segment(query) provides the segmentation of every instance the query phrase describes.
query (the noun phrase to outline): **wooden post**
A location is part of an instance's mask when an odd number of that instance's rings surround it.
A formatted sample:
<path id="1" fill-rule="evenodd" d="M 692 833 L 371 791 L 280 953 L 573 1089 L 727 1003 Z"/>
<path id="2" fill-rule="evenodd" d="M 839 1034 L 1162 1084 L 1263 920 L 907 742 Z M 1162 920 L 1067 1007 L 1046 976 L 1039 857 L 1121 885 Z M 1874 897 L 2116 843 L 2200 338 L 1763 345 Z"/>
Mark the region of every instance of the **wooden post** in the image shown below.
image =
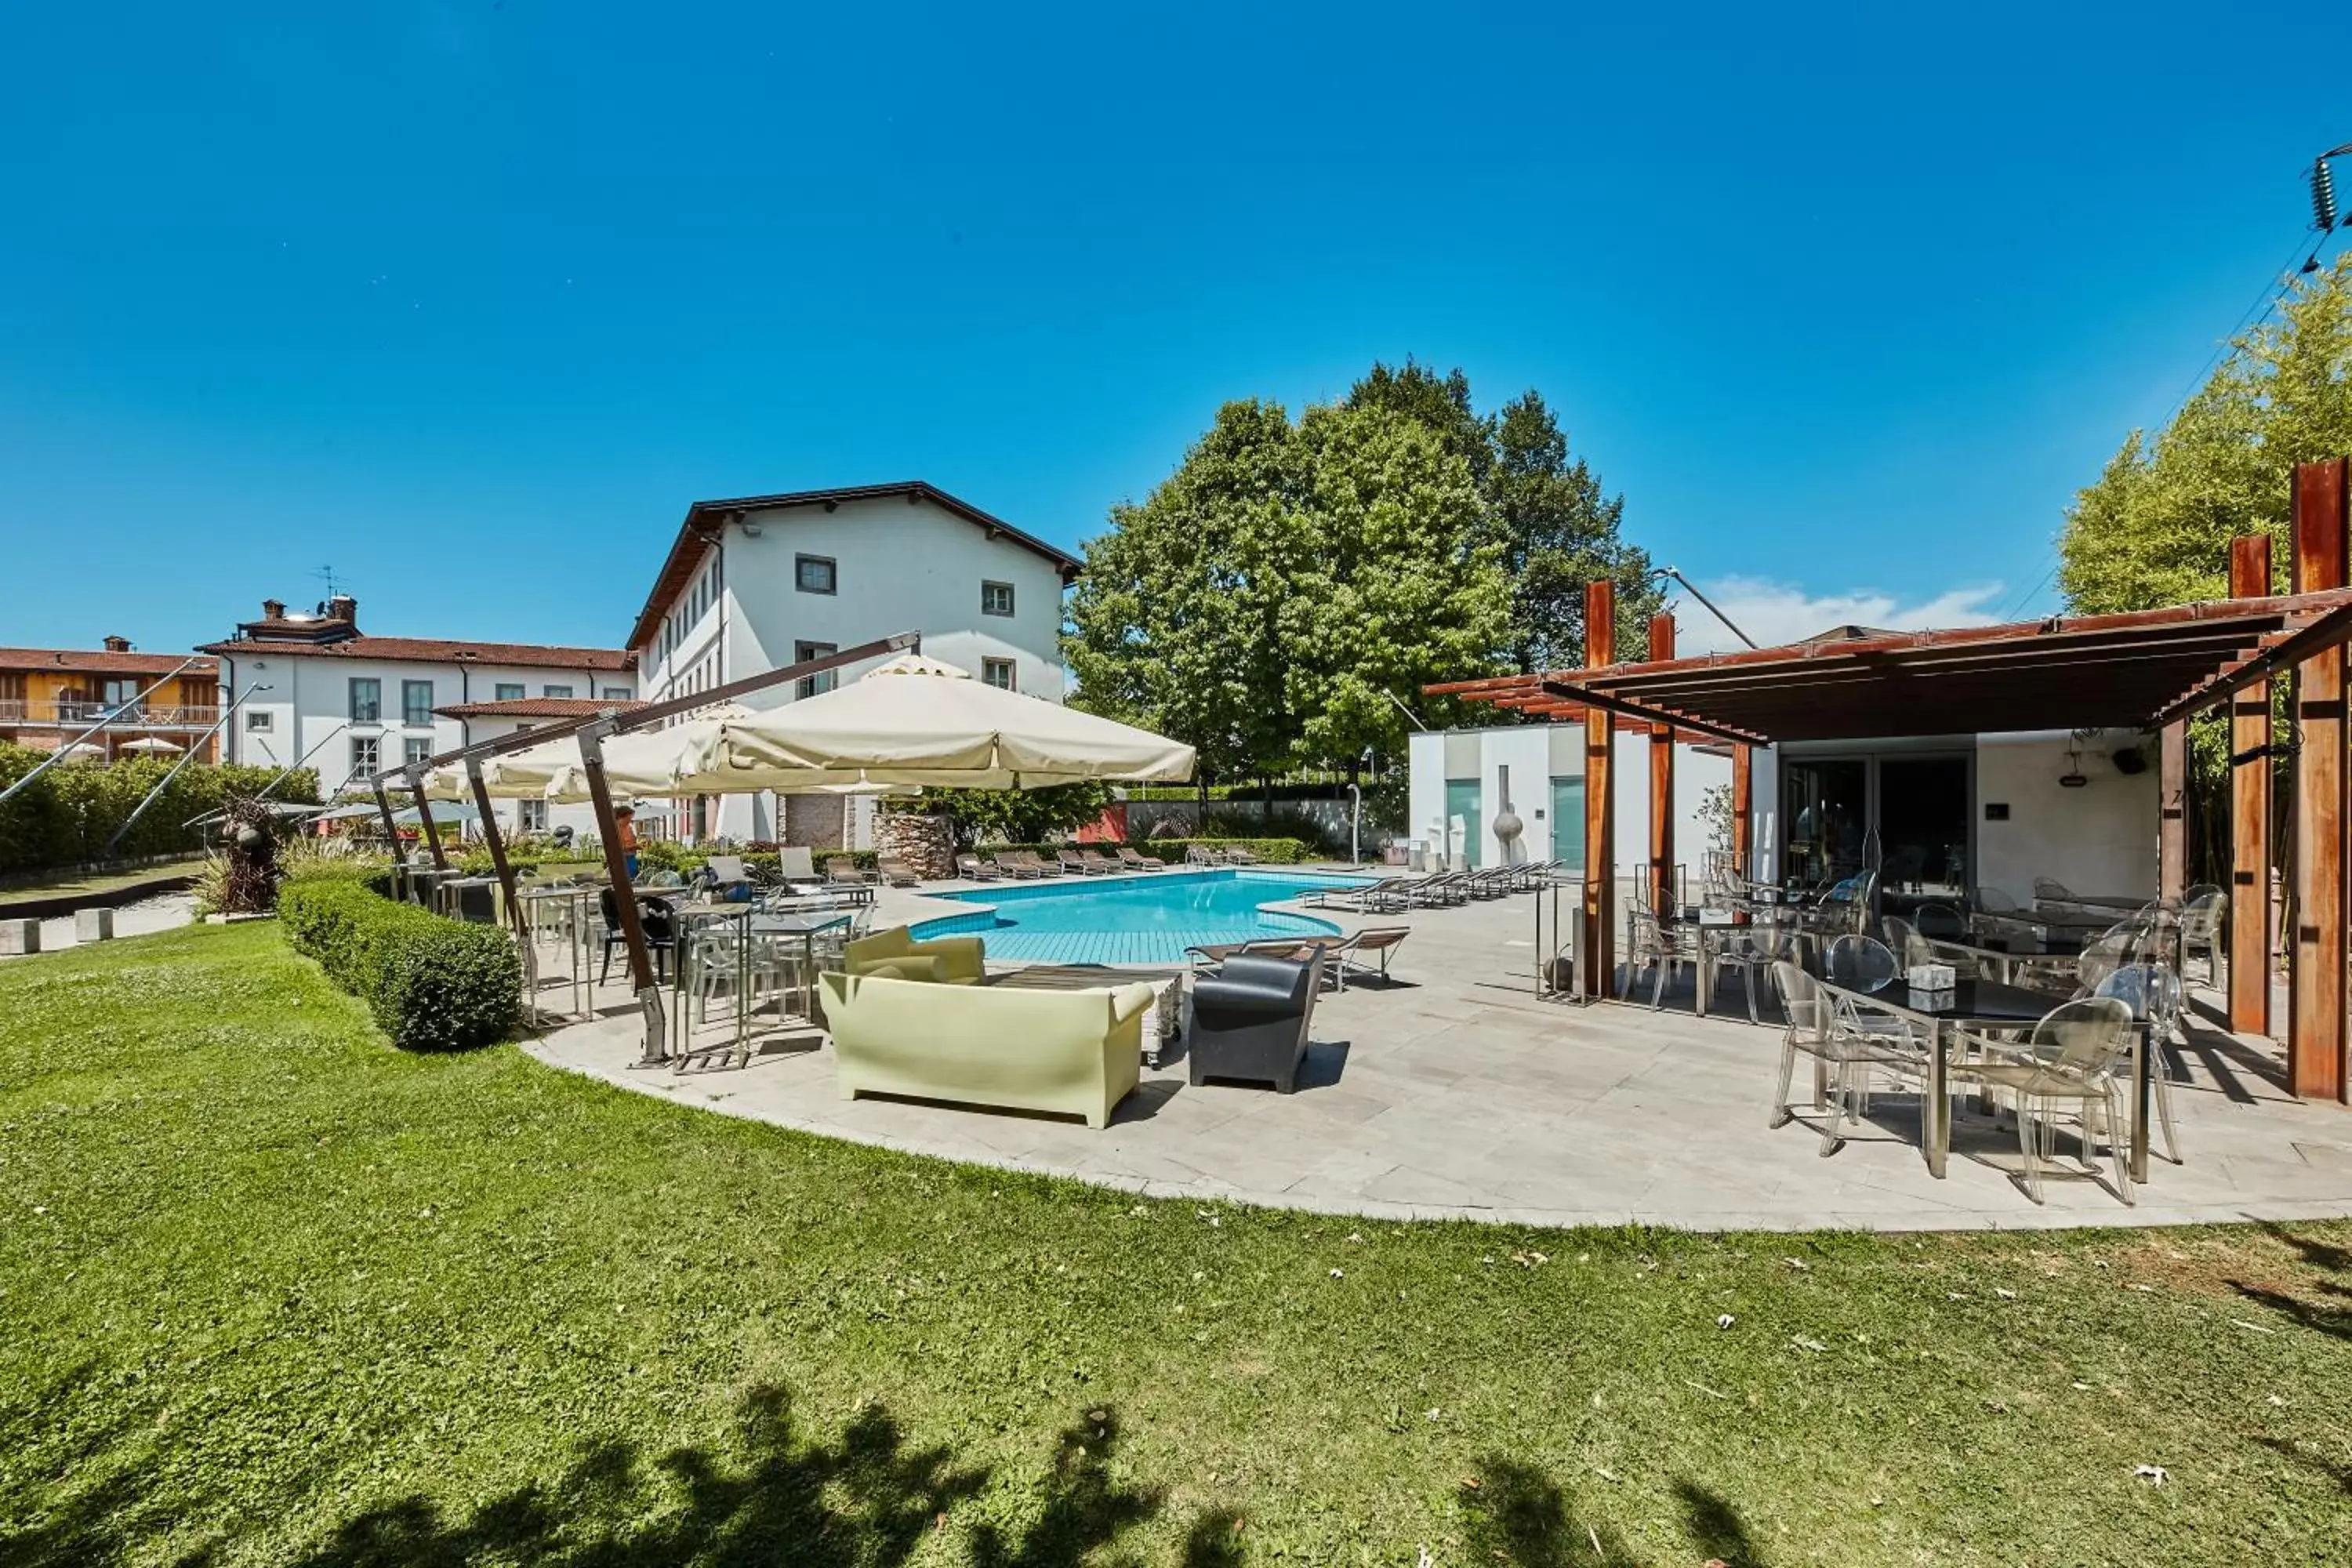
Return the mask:
<path id="1" fill-rule="evenodd" d="M 419 816 L 420 832 L 425 840 L 436 870 L 448 870 L 447 860 L 438 837 L 436 825 L 433 821 L 423 783 L 423 771 L 420 767 L 407 774 L 408 784 L 415 798 Z"/>
<path id="2" fill-rule="evenodd" d="M 2159 742 L 2159 898 L 2177 904 L 2187 887 L 2187 832 L 2186 807 L 2187 739 L 2185 720 L 2162 727 Z"/>
<path id="3" fill-rule="evenodd" d="M 2339 643 L 2296 666 L 2292 952 L 2289 987 L 2288 1072 L 2290 1091 L 2304 1099 L 2346 1099 L 2347 964 L 2345 816 L 2346 757 L 2345 650 Z M 2294 477 L 2294 592 L 2346 587 L 2352 542 L 2350 458 L 2298 465 Z"/>
<path id="4" fill-rule="evenodd" d="M 2267 1036 L 2270 1026 L 2270 826 L 2272 784 L 2270 681 L 2250 686 L 2231 699 L 2231 746 L 2233 761 L 2231 771 L 2231 847 L 2229 1003 L 2230 1027 L 2236 1032 Z M 2269 595 L 2272 582 L 2270 541 L 2266 535 L 2249 535 L 2231 541 L 2230 589 L 2232 597 L 2255 597 Z"/>
<path id="5" fill-rule="evenodd" d="M 614 900 L 625 942 L 633 989 L 644 1016 L 645 1045 L 638 1067 L 660 1066 L 667 1060 L 665 1019 L 637 901 L 630 880 L 602 751 L 602 739 L 612 731 L 614 721 L 606 720 L 581 729 L 577 738 Z"/>
<path id="6" fill-rule="evenodd" d="M 395 822 L 383 777 L 377 776 L 371 780 L 383 828 L 387 836 L 387 847 L 393 864 L 394 889 L 396 897 L 406 900 L 412 897 L 404 862 L 399 848 Z"/>
<path id="7" fill-rule="evenodd" d="M 1743 879 L 1753 879 L 1752 848 L 1753 835 L 1752 790 L 1753 748 L 1742 742 L 1732 747 L 1732 852 L 1734 871 Z"/>
<path id="8" fill-rule="evenodd" d="M 1672 725 L 1653 723 L 1649 729 L 1649 900 L 1652 910 L 1664 917 L 1675 911 L 1673 872 L 1675 858 L 1675 731 Z M 1650 619 L 1648 659 L 1662 660 L 1674 658 L 1675 629 L 1672 615 L 1661 612 Z"/>
<path id="9" fill-rule="evenodd" d="M 1605 999 L 1615 994 L 1612 715 L 1602 708 L 1586 706 L 1584 923 L 1584 994 L 1590 999 Z M 1599 668 L 1614 662 L 1614 584 L 1605 579 L 1585 585 L 1585 668 Z"/>
<path id="10" fill-rule="evenodd" d="M 513 871 L 506 855 L 502 837 L 495 818 L 494 804 L 488 793 L 478 757 L 467 757 L 465 765 L 476 805 L 482 817 L 486 841 L 500 887 L 508 919 L 519 942 L 528 944 L 530 937 L 520 904 Z"/>

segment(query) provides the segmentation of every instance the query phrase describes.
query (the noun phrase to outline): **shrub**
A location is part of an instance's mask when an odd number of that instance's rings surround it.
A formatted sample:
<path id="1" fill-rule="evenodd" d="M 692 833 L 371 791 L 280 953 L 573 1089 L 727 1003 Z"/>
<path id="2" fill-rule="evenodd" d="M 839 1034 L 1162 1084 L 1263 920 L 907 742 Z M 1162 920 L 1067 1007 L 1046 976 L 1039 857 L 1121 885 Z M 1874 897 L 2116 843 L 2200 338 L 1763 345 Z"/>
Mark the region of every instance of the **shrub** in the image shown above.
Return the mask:
<path id="1" fill-rule="evenodd" d="M 450 921 L 373 892 L 364 878 L 338 874 L 299 876 L 281 889 L 280 920 L 293 949 L 317 961 L 331 981 L 367 1004 L 378 1025 L 400 1048 L 423 1051 L 467 1049 L 509 1038 L 520 1014 L 521 974 L 519 957 L 499 928 Z"/>
<path id="2" fill-rule="evenodd" d="M 173 771 L 171 759 L 123 759 L 104 766 L 64 763 L 50 767 L 26 789 L 0 806 L 0 872 L 86 863 L 106 855 L 108 843 L 142 800 Z M 182 769 L 111 853 L 126 858 L 184 852 L 197 847 L 197 832 L 186 824 L 218 808 L 232 797 L 256 795 L 277 777 L 278 770 L 265 767 L 192 763 Z M 0 789 L 31 773 L 49 753 L 22 746 L 0 745 Z M 318 798 L 316 774 L 299 769 L 271 794 L 277 800 L 315 802 Z"/>

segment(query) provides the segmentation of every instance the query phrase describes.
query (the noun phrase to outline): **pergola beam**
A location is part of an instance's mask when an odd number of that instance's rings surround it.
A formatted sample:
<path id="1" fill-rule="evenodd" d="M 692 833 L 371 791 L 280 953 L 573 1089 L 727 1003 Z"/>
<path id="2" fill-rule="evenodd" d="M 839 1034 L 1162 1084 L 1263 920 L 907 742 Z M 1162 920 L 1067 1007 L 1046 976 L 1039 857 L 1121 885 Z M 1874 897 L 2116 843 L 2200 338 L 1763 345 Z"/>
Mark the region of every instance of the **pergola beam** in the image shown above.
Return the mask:
<path id="1" fill-rule="evenodd" d="M 2343 1100 L 2347 1096 L 2346 755 L 2346 656 L 2341 635 L 2314 644 L 2295 666 L 2293 708 L 2301 740 L 2294 752 L 2292 975 L 2289 990 L 2288 1075 L 2290 1090 L 2303 1098 Z M 2298 465 L 2293 481 L 2294 584 L 2300 590 L 2341 587 L 2352 579 L 2352 513 L 2348 513 L 2347 458 Z M 2273 653 L 2283 653 L 2298 639 L 2291 639 Z M 2328 616 L 2309 630 L 2320 632 Z"/>
<path id="2" fill-rule="evenodd" d="M 1663 723 L 1695 731 L 1731 743 L 1769 743 L 1769 737 L 1712 723 L 1707 721 L 1596 693 L 1589 689 L 1566 684 L 1554 678 L 1546 678 L 1545 690 L 1558 699 L 1607 713 L 1617 713 L 1652 724 Z"/>
<path id="3" fill-rule="evenodd" d="M 2270 924 L 2271 702 L 2266 673 L 2256 684 L 2240 686 L 2231 695 L 2231 748 L 2233 758 L 2243 757 L 2231 767 L 2231 844 L 2229 1004 L 2230 1027 L 2239 1033 L 2268 1035 L 2270 1009 Z M 2270 538 L 2257 534 L 2233 540 L 2231 553 L 2231 587 L 2233 596 L 2269 592 L 2272 572 Z"/>
<path id="4" fill-rule="evenodd" d="M 1615 994 L 1615 950 L 1613 829 L 1613 730 L 1608 704 L 1593 703 L 1587 710 L 1584 802 L 1586 826 L 1583 877 L 1584 972 L 1578 979 L 1588 1000 L 1608 999 Z M 1602 579 L 1586 584 L 1584 629 L 1586 668 L 1598 669 L 1609 666 L 1614 656 L 1615 607 L 1613 581 Z"/>

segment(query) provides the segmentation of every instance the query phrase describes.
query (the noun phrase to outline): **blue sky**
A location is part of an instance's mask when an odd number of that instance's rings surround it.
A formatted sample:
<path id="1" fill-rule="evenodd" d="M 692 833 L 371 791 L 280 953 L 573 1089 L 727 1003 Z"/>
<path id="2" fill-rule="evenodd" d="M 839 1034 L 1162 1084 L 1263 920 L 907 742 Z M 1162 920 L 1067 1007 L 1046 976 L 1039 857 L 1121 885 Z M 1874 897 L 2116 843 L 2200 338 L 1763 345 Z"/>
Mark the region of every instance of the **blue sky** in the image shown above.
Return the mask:
<path id="1" fill-rule="evenodd" d="M 311 600 L 330 563 L 371 630 L 607 643 L 623 636 L 692 499 L 919 476 L 1070 545 L 1165 476 L 1224 398 L 1335 396 L 1375 357 L 1465 367 L 1483 403 L 1540 387 L 1655 555 L 1727 592 L 1769 634 L 1839 618 L 1941 620 L 2042 607 L 2063 507 L 2134 425 L 2159 423 L 2289 251 L 2305 215 L 2301 166 L 2352 131 L 2342 93 L 2290 79 L 2297 62 L 2344 58 L 2352 13 L 2308 5 L 1933 11 L 1537 6 L 631 7 L 477 0 L 465 4 L 47 6 L 16 16 L 0 65 L 0 142 L 11 150 L 0 234 L 0 643 L 86 646 L 110 631 L 163 648 L 221 634 L 265 596 Z"/>

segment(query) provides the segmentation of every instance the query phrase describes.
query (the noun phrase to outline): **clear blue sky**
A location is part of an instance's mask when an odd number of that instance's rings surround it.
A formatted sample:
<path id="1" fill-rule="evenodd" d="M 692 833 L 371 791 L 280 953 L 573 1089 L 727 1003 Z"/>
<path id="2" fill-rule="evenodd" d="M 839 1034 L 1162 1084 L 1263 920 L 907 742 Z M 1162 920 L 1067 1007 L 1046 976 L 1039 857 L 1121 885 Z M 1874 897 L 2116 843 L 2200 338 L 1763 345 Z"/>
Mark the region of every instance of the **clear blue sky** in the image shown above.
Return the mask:
<path id="1" fill-rule="evenodd" d="M 1483 403 L 1538 386 L 1626 508 L 1631 535 L 1697 577 L 1780 584 L 1801 619 L 1847 595 L 1899 615 L 1966 584 L 1979 611 L 2011 605 L 2047 572 L 2063 507 L 2135 424 L 2158 423 L 2283 259 L 2306 214 L 2300 167 L 2352 132 L 2352 100 L 2327 81 L 2352 37 L 2343 7 L 2164 5 L 1804 15 L 1793 8 L 1392 5 L 640 6 L 468 3 L 20 7 L 0 58 L 0 643 L 81 646 L 116 630 L 159 648 L 219 635 L 266 595 L 309 601 L 330 562 L 373 630 L 612 643 L 623 636 L 687 503 L 697 498 L 920 476 L 1070 545 L 1163 477 L 1224 398 L 1334 396 L 1376 356 L 1465 367 Z"/>

